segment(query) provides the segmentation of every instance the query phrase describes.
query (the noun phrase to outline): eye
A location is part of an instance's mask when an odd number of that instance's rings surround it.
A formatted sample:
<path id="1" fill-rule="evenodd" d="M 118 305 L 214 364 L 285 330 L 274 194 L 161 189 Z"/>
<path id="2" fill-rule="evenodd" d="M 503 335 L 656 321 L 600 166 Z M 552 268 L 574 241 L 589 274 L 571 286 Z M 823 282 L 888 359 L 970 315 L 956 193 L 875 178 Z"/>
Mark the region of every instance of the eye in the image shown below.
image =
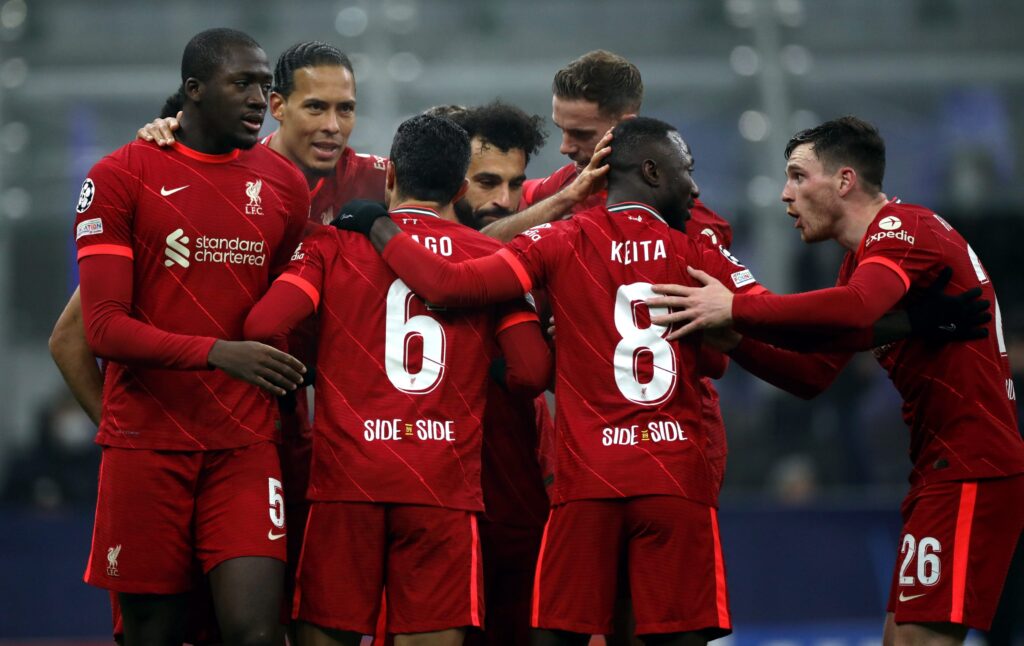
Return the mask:
<path id="1" fill-rule="evenodd" d="M 262 91 L 263 89 L 264 94 L 269 94 L 272 88 L 271 84 L 267 83 L 265 83 L 261 85 Z"/>

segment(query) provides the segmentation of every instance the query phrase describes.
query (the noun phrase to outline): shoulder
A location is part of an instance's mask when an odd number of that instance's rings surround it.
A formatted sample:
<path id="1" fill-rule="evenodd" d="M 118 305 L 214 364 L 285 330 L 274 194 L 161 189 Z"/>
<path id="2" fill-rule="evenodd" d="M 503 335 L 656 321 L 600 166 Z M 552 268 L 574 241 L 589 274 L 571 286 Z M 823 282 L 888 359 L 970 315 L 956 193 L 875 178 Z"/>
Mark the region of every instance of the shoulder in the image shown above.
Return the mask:
<path id="1" fill-rule="evenodd" d="M 167 148 L 163 149 L 149 142 L 134 140 L 107 154 L 97 162 L 97 166 L 102 164 L 125 167 L 125 168 L 136 167 L 148 161 L 155 161 L 168 152 Z"/>
<path id="2" fill-rule="evenodd" d="M 695 200 L 694 207 L 690 209 L 691 218 L 687 225 L 687 234 L 694 236 L 700 235 L 708 238 L 714 243 L 727 247 L 731 247 L 732 237 L 731 225 L 723 218 L 705 204 L 699 200 Z"/>
<path id="3" fill-rule="evenodd" d="M 939 228 L 944 228 L 948 231 L 952 231 L 952 227 L 928 208 L 917 205 L 891 201 L 881 209 L 869 225 L 863 243 L 863 249 L 867 251 L 876 246 L 887 248 L 892 244 L 913 246 L 932 238 Z M 878 243 L 891 243 L 881 245 Z"/>
<path id="4" fill-rule="evenodd" d="M 257 145 L 250 149 L 242 152 L 242 161 L 257 170 L 262 174 L 266 174 L 268 178 L 279 181 L 304 195 L 308 195 L 308 186 L 305 178 L 295 165 L 289 160 L 266 145 Z"/>
<path id="5" fill-rule="evenodd" d="M 462 249 L 472 254 L 486 255 L 494 252 L 501 248 L 501 243 L 463 224 L 441 219 L 441 220 L 429 220 L 429 229 L 434 232 L 451 237 L 453 241 L 457 242 Z"/>
<path id="6" fill-rule="evenodd" d="M 386 171 L 388 159 L 378 155 L 358 153 L 350 148 L 346 148 L 343 152 L 342 157 L 339 161 L 339 166 L 344 163 L 364 172 L 384 174 Z"/>

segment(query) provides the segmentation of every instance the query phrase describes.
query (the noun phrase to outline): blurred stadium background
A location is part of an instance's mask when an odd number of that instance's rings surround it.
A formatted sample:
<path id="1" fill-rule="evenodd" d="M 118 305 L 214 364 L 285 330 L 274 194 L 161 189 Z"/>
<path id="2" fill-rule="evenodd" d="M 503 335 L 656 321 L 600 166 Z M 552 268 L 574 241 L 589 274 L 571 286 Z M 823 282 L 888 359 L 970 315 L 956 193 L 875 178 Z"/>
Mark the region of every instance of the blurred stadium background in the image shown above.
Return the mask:
<path id="1" fill-rule="evenodd" d="M 110 631 L 106 594 L 80 583 L 91 527 L 99 449 L 91 443 L 94 429 L 69 397 L 45 347 L 53 323 L 77 281 L 71 227 L 80 183 L 94 160 L 130 140 L 179 84 L 180 53 L 189 36 L 211 26 L 233 26 L 256 36 L 272 60 L 288 45 L 313 38 L 333 42 L 350 54 L 358 73 L 358 122 L 350 143 L 359 152 L 386 154 L 397 122 L 434 104 L 481 104 L 498 96 L 537 114 L 550 115 L 550 81 L 557 68 L 590 49 L 609 48 L 638 64 L 647 87 L 643 111 L 677 125 L 694 150 L 703 199 L 735 225 L 735 251 L 772 290 L 783 291 L 830 286 L 842 255 L 836 245 L 803 246 L 780 205 L 784 143 L 794 131 L 849 112 L 877 123 L 889 146 L 886 193 L 935 208 L 963 232 L 995 278 L 1016 374 L 1024 368 L 1024 281 L 1020 279 L 1018 243 L 1024 236 L 1024 40 L 1024 4 L 1011 0 L 311 0 L 302 3 L 121 0 L 0 0 L 0 448 L 0 642 L 7 644 L 61 639 L 103 642 Z M 907 434 L 899 417 L 899 398 L 871 356 L 853 362 L 829 392 L 813 402 L 802 402 L 733 369 L 720 384 L 731 449 L 721 512 L 737 644 L 877 644 L 897 542 L 899 501 L 906 489 Z M 557 131 L 549 120 L 550 141 L 527 174 L 540 177 L 561 166 Z M 1023 622 L 1020 571 L 1010 577 L 1018 592 L 1009 619 Z"/>

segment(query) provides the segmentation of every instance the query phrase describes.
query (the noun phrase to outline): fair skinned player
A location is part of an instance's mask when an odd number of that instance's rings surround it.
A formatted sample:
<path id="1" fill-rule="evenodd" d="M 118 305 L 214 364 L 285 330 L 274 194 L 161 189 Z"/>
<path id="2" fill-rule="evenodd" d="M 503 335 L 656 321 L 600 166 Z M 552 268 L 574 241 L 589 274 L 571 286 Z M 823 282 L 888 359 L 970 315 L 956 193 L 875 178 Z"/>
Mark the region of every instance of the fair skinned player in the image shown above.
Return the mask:
<path id="1" fill-rule="evenodd" d="M 393 275 L 365 239 L 332 228 L 315 232 L 294 255 L 291 266 L 249 315 L 245 333 L 251 338 L 273 338 L 316 309 L 320 312 L 319 364 L 309 522 L 297 584 L 295 616 L 301 641 L 312 644 L 354 644 L 375 626 L 384 590 L 387 596 L 387 625 L 399 644 L 461 644 L 468 626 L 480 626 L 483 618 L 482 570 L 476 514 L 484 508 L 479 482 L 481 429 L 487 373 L 496 343 L 507 362 L 505 385 L 536 394 L 549 379 L 550 358 L 536 316 L 524 302 L 474 310 L 451 310 L 424 303 Z M 421 114 L 401 124 L 392 146 L 387 181 L 391 217 L 417 238 L 428 252 L 462 259 L 489 254 L 498 244 L 457 223 L 452 205 L 463 193 L 470 146 L 465 132 L 446 119 Z M 387 210 L 364 202 L 360 208 Z"/>
<path id="2" fill-rule="evenodd" d="M 904 417 L 911 431 L 911 489 L 902 506 L 904 528 L 882 636 L 886 645 L 962 644 L 968 628 L 988 629 L 1024 522 L 1020 501 L 1024 493 L 1024 445 L 1017 428 L 1015 398 L 997 304 L 994 319 L 986 324 L 987 334 L 969 341 L 938 347 L 927 339 L 912 338 L 877 348 L 875 354 L 904 399 Z M 978 289 L 994 304 L 995 295 L 989 276 L 974 251 L 943 219 L 924 208 L 891 200 L 882 191 L 885 161 L 884 143 L 875 127 L 854 117 L 844 117 L 797 134 L 787 145 L 786 183 L 781 196 L 794 225 L 806 243 L 834 240 L 848 251 L 836 287 L 802 294 L 733 298 L 716 281 L 693 269 L 689 273 L 705 286 L 663 285 L 655 289 L 666 295 L 648 302 L 685 308 L 658 320 L 682 324 L 675 335 L 712 327 L 734 326 L 743 335 L 734 351 L 756 360 L 757 350 L 743 345 L 748 337 L 762 337 L 774 343 L 801 349 L 807 331 L 822 337 L 869 324 L 889 310 L 918 300 L 926 285 L 947 266 L 952 269 L 950 285 L 958 289 Z"/>
<path id="3" fill-rule="evenodd" d="M 146 143 L 131 143 L 94 165 L 76 208 L 83 322 L 92 351 L 108 360 L 98 441 L 104 447 L 92 551 L 86 573 L 87 582 L 117 592 L 124 616 L 125 643 L 181 643 L 185 594 L 190 589 L 194 558 L 209 575 L 221 631 L 227 644 L 274 644 L 279 638 L 277 618 L 284 564 L 285 529 L 273 421 L 274 399 L 260 389 L 283 395 L 299 383 L 303 367 L 290 356 L 267 346 L 240 341 L 240 325 L 252 300 L 265 290 L 272 272 L 288 259 L 283 253 L 300 235 L 308 202 L 301 176 L 281 159 L 255 147 L 266 108 L 271 75 L 264 52 L 249 36 L 233 30 L 217 29 L 200 33 L 187 44 L 181 63 L 185 112 L 176 144 L 165 151 Z M 229 298 L 220 286 L 231 283 Z M 239 220 L 240 209 L 253 219 Z"/>
<path id="4" fill-rule="evenodd" d="M 730 631 L 724 571 L 714 511 L 719 487 L 705 454 L 713 435 L 704 422 L 699 384 L 702 374 L 720 374 L 724 367 L 717 354 L 704 352 L 696 340 L 678 346 L 663 340 L 669 329 L 651 325 L 642 301 L 659 275 L 680 275 L 687 263 L 700 265 L 727 279 L 744 271 L 715 246 L 682 233 L 698 190 L 690 174 L 693 162 L 688 149 L 673 127 L 653 119 L 636 118 L 617 125 L 609 160 L 607 205 L 578 213 L 571 219 L 532 228 L 491 257 L 454 263 L 421 252 L 386 219 L 353 219 L 347 226 L 367 233 L 388 264 L 431 302 L 462 306 L 506 299 L 538 285 L 548 288 L 559 327 L 556 382 L 556 465 L 551 489 L 552 507 L 538 563 L 532 612 L 537 644 L 584 644 L 593 633 L 610 633 L 618 577 L 628 577 L 637 617 L 637 633 L 649 644 L 698 644 Z M 736 288 L 743 291 L 762 289 L 745 272 Z"/>

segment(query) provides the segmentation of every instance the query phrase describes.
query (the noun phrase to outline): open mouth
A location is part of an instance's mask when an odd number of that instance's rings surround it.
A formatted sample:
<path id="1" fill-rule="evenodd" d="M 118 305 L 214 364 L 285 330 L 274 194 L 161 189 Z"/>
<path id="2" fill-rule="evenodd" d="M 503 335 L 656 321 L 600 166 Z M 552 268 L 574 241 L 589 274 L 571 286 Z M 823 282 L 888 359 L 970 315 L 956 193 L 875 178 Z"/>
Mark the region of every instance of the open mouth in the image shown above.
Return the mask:
<path id="1" fill-rule="evenodd" d="M 312 147 L 315 155 L 317 159 L 326 160 L 331 160 L 338 155 L 341 149 L 340 143 L 332 142 L 313 142 Z"/>

